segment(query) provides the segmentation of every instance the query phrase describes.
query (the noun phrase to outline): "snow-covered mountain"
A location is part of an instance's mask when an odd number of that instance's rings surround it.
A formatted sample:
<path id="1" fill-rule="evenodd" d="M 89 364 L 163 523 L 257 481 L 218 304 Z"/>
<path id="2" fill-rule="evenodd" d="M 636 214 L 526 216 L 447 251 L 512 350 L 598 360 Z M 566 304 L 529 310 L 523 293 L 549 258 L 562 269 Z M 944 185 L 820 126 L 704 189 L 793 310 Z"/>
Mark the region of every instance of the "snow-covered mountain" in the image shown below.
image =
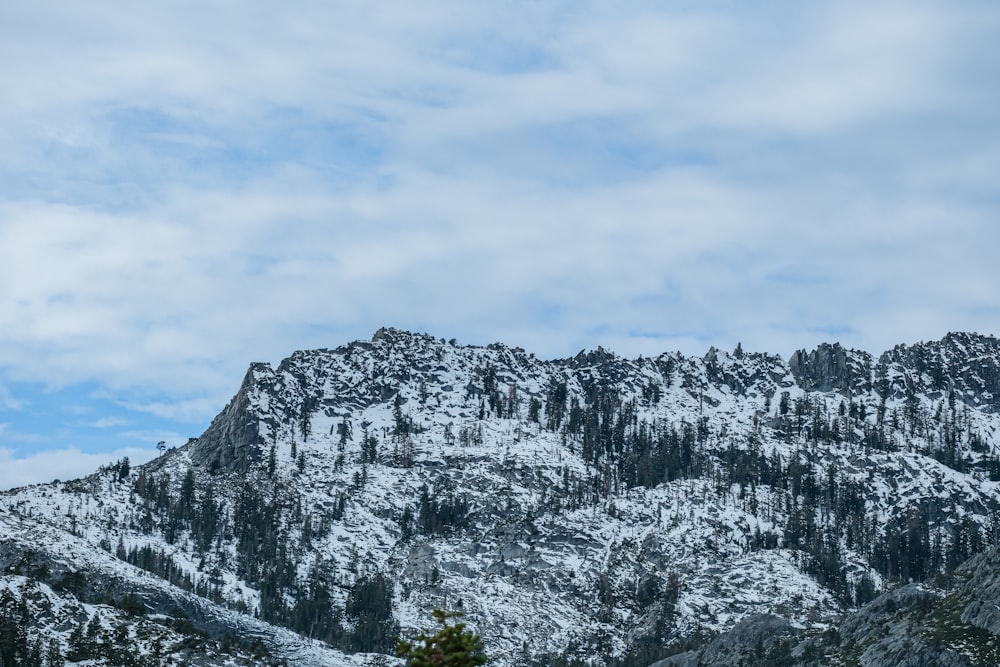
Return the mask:
<path id="1" fill-rule="evenodd" d="M 1000 536 L 1000 340 L 957 332 L 935 342 L 897 347 L 879 356 L 830 344 L 790 356 L 710 349 L 701 359 L 672 354 L 628 360 L 601 349 L 564 360 L 543 361 L 519 348 L 466 346 L 421 334 L 382 328 L 370 341 L 295 353 L 276 367 L 253 363 L 235 396 L 202 436 L 142 467 L 120 461 L 85 479 L 17 489 L 0 496 L 0 588 L 83 618 L 104 601 L 107 618 L 139 600 L 146 620 L 175 634 L 178 626 L 200 632 L 197 653 L 208 665 L 223 644 L 296 664 L 391 664 L 392 637 L 430 627 L 433 607 L 462 610 L 495 665 L 647 664 L 767 613 L 789 620 L 815 652 L 838 650 L 812 637 L 887 589 L 949 576 L 965 560 L 997 543 Z M 65 615 L 53 614 L 35 630 L 39 638 L 71 644 Z"/>

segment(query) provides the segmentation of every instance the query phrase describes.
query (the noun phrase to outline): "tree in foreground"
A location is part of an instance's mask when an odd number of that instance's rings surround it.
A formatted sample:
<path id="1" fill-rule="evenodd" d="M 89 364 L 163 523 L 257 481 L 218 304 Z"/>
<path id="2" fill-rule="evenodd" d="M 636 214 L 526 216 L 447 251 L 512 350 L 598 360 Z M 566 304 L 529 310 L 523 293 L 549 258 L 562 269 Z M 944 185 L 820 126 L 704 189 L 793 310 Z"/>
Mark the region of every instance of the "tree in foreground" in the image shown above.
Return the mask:
<path id="1" fill-rule="evenodd" d="M 400 640 L 395 655 L 407 659 L 407 667 L 476 667 L 486 664 L 487 660 L 481 638 L 470 630 L 466 630 L 465 624 L 460 622 L 450 625 L 448 619 L 462 617 L 462 612 L 447 612 L 436 609 L 432 613 L 442 627 L 435 635 L 423 633 L 416 636 L 413 643 Z"/>

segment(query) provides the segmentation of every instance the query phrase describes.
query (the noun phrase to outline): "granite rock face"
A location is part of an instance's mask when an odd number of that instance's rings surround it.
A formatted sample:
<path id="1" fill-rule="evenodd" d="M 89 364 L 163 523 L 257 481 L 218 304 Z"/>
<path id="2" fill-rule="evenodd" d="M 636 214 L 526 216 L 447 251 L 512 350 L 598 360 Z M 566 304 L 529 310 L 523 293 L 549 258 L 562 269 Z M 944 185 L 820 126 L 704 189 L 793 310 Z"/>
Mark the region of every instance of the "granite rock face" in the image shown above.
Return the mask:
<path id="1" fill-rule="evenodd" d="M 932 629 L 923 625 L 927 615 L 945 596 L 941 593 L 916 584 L 910 584 L 884 594 L 845 620 L 839 627 L 839 643 L 826 649 L 826 653 L 852 658 L 865 667 L 890 667 L 894 666 L 917 667 L 965 667 L 973 665 L 948 646 L 928 640 L 924 633 Z"/>
<path id="2" fill-rule="evenodd" d="M 875 358 L 867 352 L 843 348 L 839 343 L 823 343 L 810 352 L 800 348 L 788 359 L 788 368 L 799 387 L 806 391 L 837 392 L 849 398 L 874 391 L 884 400 L 904 400 L 921 394 L 937 400 L 946 399 L 987 411 L 1000 411 L 1000 342 L 996 337 L 958 332 L 948 334 L 939 341 L 921 342 L 910 345 L 898 345 Z"/>
<path id="3" fill-rule="evenodd" d="M 848 396 L 862 393 L 871 385 L 872 357 L 869 353 L 845 349 L 838 343 L 830 344 L 824 343 L 808 354 L 805 350 L 797 350 L 789 359 L 788 366 L 798 385 L 806 391 L 830 392 L 835 391 Z"/>
<path id="4" fill-rule="evenodd" d="M 756 665 L 760 664 L 802 667 L 837 666 L 882 667 L 993 667 L 1000 664 L 1000 549 L 994 548 L 972 558 L 956 570 L 953 580 L 940 588 L 922 584 L 908 584 L 884 593 L 823 631 L 798 629 L 785 619 L 769 615 L 749 617 L 702 647 L 654 663 L 649 667 L 686 667 Z"/>
<path id="5" fill-rule="evenodd" d="M 272 372 L 267 364 L 253 364 L 248 371 L 238 392 L 222 412 L 217 415 L 203 435 L 197 439 L 191 448 L 191 459 L 194 464 L 213 471 L 221 469 L 245 473 L 255 462 L 262 460 L 264 443 L 260 435 L 257 416 L 254 411 L 253 397 L 259 393 L 262 379 Z"/>
<path id="6" fill-rule="evenodd" d="M 790 658 L 791 647 L 798 643 L 798 638 L 804 631 L 794 626 L 786 619 L 767 614 L 748 617 L 736 625 L 732 630 L 717 637 L 700 649 L 676 655 L 654 663 L 651 667 L 698 667 L 702 665 L 709 665 L 721 667 L 738 667 L 786 658 Z"/>
<path id="7" fill-rule="evenodd" d="M 958 588 L 957 595 L 964 604 L 961 614 L 960 621 L 1000 637 L 1000 550 L 994 549 L 975 556 L 958 569 L 958 575 L 965 579 Z"/>
<path id="8" fill-rule="evenodd" d="M 880 356 L 875 369 L 876 382 L 883 394 L 891 398 L 904 398 L 918 393 L 955 401 L 984 411 L 993 412 L 1000 410 L 1000 340 L 994 337 L 962 332 L 948 333 L 941 341 L 923 342 L 908 346 L 898 345 Z"/>

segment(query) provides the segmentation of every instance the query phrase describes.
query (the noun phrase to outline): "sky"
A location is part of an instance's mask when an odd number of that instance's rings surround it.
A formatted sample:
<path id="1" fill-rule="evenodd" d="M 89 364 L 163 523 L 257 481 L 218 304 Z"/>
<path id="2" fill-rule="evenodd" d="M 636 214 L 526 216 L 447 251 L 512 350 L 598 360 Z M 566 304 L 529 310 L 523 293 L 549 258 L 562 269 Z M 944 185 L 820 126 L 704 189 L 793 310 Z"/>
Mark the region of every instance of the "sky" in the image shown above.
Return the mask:
<path id="1" fill-rule="evenodd" d="M 0 488 L 79 476 L 123 456 L 147 461 L 160 441 L 177 446 L 200 434 L 235 392 L 250 362 L 278 362 L 297 349 L 338 346 L 390 325 L 474 345 L 501 341 L 550 359 L 600 346 L 629 357 L 672 351 L 701 355 L 711 346 L 788 354 L 826 341 L 878 353 L 899 343 L 939 339 L 950 330 L 999 334 L 1000 162 L 1000 4 L 991 1 L 783 2 L 358 2 L 38 1 L 0 4 L 0 457 Z"/>

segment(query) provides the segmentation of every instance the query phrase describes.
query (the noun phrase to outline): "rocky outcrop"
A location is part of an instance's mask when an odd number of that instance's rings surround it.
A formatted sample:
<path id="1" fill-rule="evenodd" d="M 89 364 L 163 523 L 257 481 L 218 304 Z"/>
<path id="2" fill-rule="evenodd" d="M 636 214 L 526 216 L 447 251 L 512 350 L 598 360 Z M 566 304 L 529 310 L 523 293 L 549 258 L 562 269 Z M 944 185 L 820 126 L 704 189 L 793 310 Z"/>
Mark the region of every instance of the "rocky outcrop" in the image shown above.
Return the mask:
<path id="1" fill-rule="evenodd" d="M 1000 637 L 1000 549 L 993 549 L 973 557 L 960 568 L 957 573 L 965 580 L 958 586 L 957 594 L 963 603 L 960 620 L 965 623 Z"/>
<path id="2" fill-rule="evenodd" d="M 193 463 L 211 471 L 223 471 L 246 472 L 252 464 L 262 459 L 264 442 L 260 435 L 257 409 L 250 397 L 259 391 L 261 378 L 272 371 L 266 364 L 253 364 L 248 371 L 238 392 L 223 411 L 214 419 L 205 433 L 190 446 L 190 455 Z"/>
<path id="3" fill-rule="evenodd" d="M 775 664 L 805 667 L 825 665 L 857 665 L 861 667 L 992 667 L 1000 663 L 1000 549 L 994 548 L 972 558 L 956 570 L 954 580 L 948 588 L 940 589 L 921 584 L 909 584 L 884 593 L 825 632 L 805 632 L 794 627 L 787 620 L 773 616 L 751 616 L 703 647 L 656 662 L 649 667 L 688 667 L 763 664 Z"/>
<path id="4" fill-rule="evenodd" d="M 711 347 L 701 361 L 708 384 L 734 394 L 742 396 L 755 392 L 770 395 L 780 387 L 784 388 L 791 385 L 787 367 L 779 356 L 760 353 L 745 353 L 741 345 L 730 355 Z"/>
<path id="5" fill-rule="evenodd" d="M 915 584 L 909 584 L 882 595 L 846 619 L 839 627 L 839 642 L 834 646 L 825 646 L 826 652 L 849 656 L 865 667 L 888 667 L 904 665 L 908 667 L 964 667 L 970 664 L 948 646 L 940 646 L 926 640 L 920 620 L 941 601 L 943 593 Z"/>
<path id="6" fill-rule="evenodd" d="M 948 398 L 985 411 L 1000 412 L 1000 340 L 992 336 L 958 332 L 947 334 L 941 341 L 923 342 L 908 346 L 899 345 L 881 355 L 877 366 L 886 369 L 888 395 L 903 399 L 907 394 L 922 393 L 937 398 Z"/>
<path id="7" fill-rule="evenodd" d="M 786 619 L 767 614 L 750 616 L 734 626 L 732 630 L 717 637 L 701 649 L 676 655 L 654 663 L 651 667 L 698 667 L 702 665 L 710 665 L 720 667 L 736 667 L 746 665 L 757 664 L 789 657 L 793 646 L 803 631 L 795 627 Z"/>
<path id="8" fill-rule="evenodd" d="M 836 391 L 848 396 L 863 393 L 870 384 L 871 355 L 863 352 L 845 349 L 838 343 L 831 344 L 823 343 L 810 353 L 802 349 L 795 352 L 789 359 L 789 368 L 797 383 L 803 390 L 825 392 Z"/>

